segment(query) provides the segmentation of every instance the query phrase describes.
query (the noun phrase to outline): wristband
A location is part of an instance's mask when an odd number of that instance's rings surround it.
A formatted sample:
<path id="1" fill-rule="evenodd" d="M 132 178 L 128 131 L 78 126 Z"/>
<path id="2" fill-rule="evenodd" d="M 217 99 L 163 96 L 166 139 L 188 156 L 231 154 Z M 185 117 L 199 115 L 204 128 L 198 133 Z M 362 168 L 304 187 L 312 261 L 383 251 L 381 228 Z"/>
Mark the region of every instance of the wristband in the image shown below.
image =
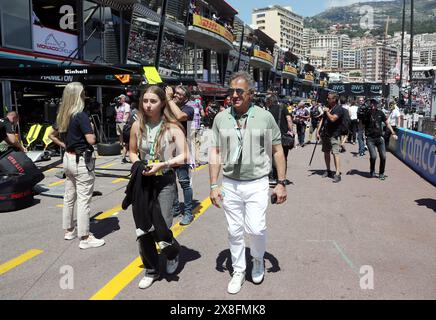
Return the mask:
<path id="1" fill-rule="evenodd" d="M 168 160 L 164 162 L 164 164 L 166 168 L 170 168 L 170 165 Z"/>
<path id="2" fill-rule="evenodd" d="M 215 189 L 219 187 L 217 184 L 211 184 L 210 187 L 211 190 Z"/>

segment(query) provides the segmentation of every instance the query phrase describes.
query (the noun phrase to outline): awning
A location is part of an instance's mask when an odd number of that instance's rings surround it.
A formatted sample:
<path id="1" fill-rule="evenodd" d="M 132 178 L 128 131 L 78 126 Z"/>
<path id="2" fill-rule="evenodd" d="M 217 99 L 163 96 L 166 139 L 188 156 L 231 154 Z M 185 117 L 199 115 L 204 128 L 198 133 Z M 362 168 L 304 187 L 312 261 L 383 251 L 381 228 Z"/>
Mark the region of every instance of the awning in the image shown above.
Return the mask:
<path id="1" fill-rule="evenodd" d="M 76 81 L 82 82 L 85 85 L 138 85 L 144 80 L 142 66 L 128 65 L 116 65 L 112 66 L 102 65 L 74 66 L 69 66 L 65 65 L 44 65 L 18 68 L 14 67 L 10 67 L 0 68 L 0 78 L 14 80 L 37 81 L 56 83 L 68 83 Z"/>
<path id="2" fill-rule="evenodd" d="M 211 96 L 226 96 L 229 89 L 218 84 L 206 82 L 197 81 L 197 86 L 199 90 L 202 95 Z"/>

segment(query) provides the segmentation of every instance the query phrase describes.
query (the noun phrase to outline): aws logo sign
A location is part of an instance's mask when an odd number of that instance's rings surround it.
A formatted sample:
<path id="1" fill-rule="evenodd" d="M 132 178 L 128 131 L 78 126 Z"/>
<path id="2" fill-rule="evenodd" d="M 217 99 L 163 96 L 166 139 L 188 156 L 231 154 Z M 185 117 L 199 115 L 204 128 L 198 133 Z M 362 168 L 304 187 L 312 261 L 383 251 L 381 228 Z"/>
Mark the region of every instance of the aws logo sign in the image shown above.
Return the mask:
<path id="1" fill-rule="evenodd" d="M 351 85 L 351 92 L 356 94 L 360 94 L 364 93 L 365 90 L 364 85 Z"/>
<path id="2" fill-rule="evenodd" d="M 333 90 L 339 93 L 343 93 L 347 90 L 345 90 L 345 85 L 332 85 L 332 90 Z"/>

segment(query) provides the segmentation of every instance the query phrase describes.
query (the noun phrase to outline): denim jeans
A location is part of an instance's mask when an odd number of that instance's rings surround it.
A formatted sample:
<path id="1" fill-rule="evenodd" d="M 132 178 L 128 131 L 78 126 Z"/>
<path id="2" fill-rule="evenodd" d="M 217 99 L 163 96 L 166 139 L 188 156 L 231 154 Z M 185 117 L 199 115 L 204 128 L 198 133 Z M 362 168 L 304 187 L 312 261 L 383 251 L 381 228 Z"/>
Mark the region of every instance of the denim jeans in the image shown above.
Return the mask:
<path id="1" fill-rule="evenodd" d="M 368 149 L 370 153 L 370 171 L 372 174 L 375 170 L 375 163 L 377 158 L 377 154 L 376 147 L 380 156 L 380 161 L 379 174 L 384 174 L 385 169 L 386 157 L 386 151 L 384 139 L 383 137 L 374 138 L 368 137 L 367 139 L 367 143 Z"/>
<path id="2" fill-rule="evenodd" d="M 297 131 L 298 139 L 300 146 L 304 144 L 305 139 L 305 135 L 306 125 L 303 121 L 303 123 L 297 123 Z"/>
<path id="3" fill-rule="evenodd" d="M 192 215 L 193 190 L 192 188 L 190 174 L 190 165 L 186 164 L 176 168 L 176 172 L 180 185 L 183 190 L 184 202 L 184 215 Z M 173 212 L 175 213 L 179 211 L 180 206 L 177 195 L 173 202 Z M 176 195 L 178 194 L 177 187 L 176 189 Z"/>

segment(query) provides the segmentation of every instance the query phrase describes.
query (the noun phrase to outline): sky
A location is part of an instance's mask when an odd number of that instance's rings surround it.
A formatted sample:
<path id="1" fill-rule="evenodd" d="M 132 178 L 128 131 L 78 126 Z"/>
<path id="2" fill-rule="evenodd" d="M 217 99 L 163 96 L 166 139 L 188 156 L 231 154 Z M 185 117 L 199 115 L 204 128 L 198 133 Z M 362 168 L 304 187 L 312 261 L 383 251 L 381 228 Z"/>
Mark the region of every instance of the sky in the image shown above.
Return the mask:
<path id="1" fill-rule="evenodd" d="M 251 24 L 251 13 L 254 8 L 260 8 L 275 4 L 283 6 L 291 6 L 294 12 L 305 17 L 312 16 L 322 12 L 328 8 L 336 6 L 345 6 L 357 2 L 380 1 L 382 0 L 365 0 L 367 1 L 359 0 L 225 0 L 239 12 L 238 16 L 247 24 Z"/>

